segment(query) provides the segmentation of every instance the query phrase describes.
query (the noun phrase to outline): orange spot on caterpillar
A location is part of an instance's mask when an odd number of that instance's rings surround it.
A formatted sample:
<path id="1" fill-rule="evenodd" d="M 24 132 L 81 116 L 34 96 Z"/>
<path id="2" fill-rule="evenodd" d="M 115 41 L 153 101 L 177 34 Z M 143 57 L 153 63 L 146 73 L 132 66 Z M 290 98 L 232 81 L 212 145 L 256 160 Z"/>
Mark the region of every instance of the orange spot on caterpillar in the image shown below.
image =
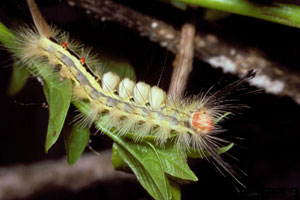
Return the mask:
<path id="1" fill-rule="evenodd" d="M 62 42 L 61 46 L 64 48 L 67 48 L 67 42 Z"/>
<path id="2" fill-rule="evenodd" d="M 86 58 L 82 57 L 81 56 L 80 61 L 82 65 L 85 64 L 85 59 Z"/>
<path id="3" fill-rule="evenodd" d="M 201 111 L 193 113 L 192 116 L 192 126 L 198 131 L 206 134 L 210 132 L 213 128 L 213 121 L 210 115 L 208 115 L 205 111 L 201 110 Z"/>

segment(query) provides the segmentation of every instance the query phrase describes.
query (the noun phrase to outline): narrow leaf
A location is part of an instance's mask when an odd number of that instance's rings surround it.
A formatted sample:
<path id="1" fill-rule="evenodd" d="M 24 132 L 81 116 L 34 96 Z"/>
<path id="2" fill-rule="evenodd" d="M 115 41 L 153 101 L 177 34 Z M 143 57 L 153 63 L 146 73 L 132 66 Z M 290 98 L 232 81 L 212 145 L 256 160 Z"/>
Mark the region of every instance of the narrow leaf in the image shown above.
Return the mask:
<path id="1" fill-rule="evenodd" d="M 68 163 L 71 165 L 75 164 L 76 162 L 80 157 L 84 151 L 89 140 L 90 133 L 88 128 L 78 125 L 74 125 L 71 130 L 67 131 L 64 131 L 64 138 L 66 151 L 67 155 Z"/>
<path id="2" fill-rule="evenodd" d="M 129 167 L 126 163 L 121 157 L 119 151 L 118 153 L 118 148 L 116 143 L 113 143 L 112 150 L 112 161 L 113 167 L 117 170 L 123 171 L 126 172 L 130 172 L 130 168 Z"/>
<path id="3" fill-rule="evenodd" d="M 300 28 L 300 6 L 295 4 L 287 3 L 284 1 L 261 1 L 264 3 L 256 3 L 256 1 L 236 0 L 171 0 L 171 2 L 180 2 L 195 6 L 199 6 L 203 7 L 222 11 L 236 14 L 243 15 L 269 21 L 286 25 L 294 27 Z"/>
<path id="4" fill-rule="evenodd" d="M 0 22 L 0 41 L 5 47 L 9 48 L 13 46 L 14 41 L 16 41 L 16 36 L 5 26 Z"/>
<path id="5" fill-rule="evenodd" d="M 21 91 L 25 85 L 27 81 L 30 74 L 30 73 L 24 66 L 20 66 L 20 64 L 19 62 L 15 62 L 13 68 L 10 82 L 9 87 L 7 93 L 11 96 L 15 95 Z"/>
<path id="6" fill-rule="evenodd" d="M 68 79 L 61 81 L 57 73 L 50 76 L 45 74 L 45 70 L 50 70 L 49 66 L 41 67 L 40 65 L 36 70 L 44 70 L 41 74 L 44 81 L 44 93 L 46 97 L 49 107 L 49 118 L 47 134 L 46 139 L 45 148 L 46 154 L 50 148 L 54 145 L 58 138 L 60 134 L 70 105 L 72 92 L 72 85 L 71 80 Z"/>
<path id="7" fill-rule="evenodd" d="M 187 156 L 193 158 L 202 158 L 210 156 L 210 153 L 208 152 L 198 152 L 200 151 L 195 149 L 191 149 L 187 152 Z M 221 147 L 218 149 L 217 150 L 218 154 L 221 154 L 226 152 L 231 149 L 234 145 L 234 143 L 231 143 L 226 146 Z"/>
<path id="8" fill-rule="evenodd" d="M 179 184 L 178 184 L 174 181 L 169 179 L 170 184 L 171 188 L 172 200 L 180 200 L 181 198 L 181 192 Z"/>

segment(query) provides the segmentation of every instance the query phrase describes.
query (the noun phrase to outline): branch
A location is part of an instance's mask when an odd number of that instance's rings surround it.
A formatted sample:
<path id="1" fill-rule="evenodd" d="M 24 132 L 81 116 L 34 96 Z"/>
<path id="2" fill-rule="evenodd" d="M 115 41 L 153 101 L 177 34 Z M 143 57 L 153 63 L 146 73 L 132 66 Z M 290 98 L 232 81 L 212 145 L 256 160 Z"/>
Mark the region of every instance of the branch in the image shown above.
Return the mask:
<path id="1" fill-rule="evenodd" d="M 20 165 L 9 167 L 4 167 L 0 168 L 0 199 L 2 200 L 17 199 L 15 198 L 22 199 L 39 192 L 55 188 L 66 188 L 75 191 L 77 191 L 97 181 L 105 181 L 113 179 L 128 178 L 133 178 L 133 176 L 122 172 L 115 171 L 111 163 L 111 151 L 105 151 L 100 153 L 100 157 L 92 153 L 83 154 L 76 164 L 73 166 L 68 165 L 65 157 L 58 160 L 38 162 L 31 165 Z"/>
<path id="2" fill-rule="evenodd" d="M 194 38 L 195 56 L 198 58 L 208 63 L 213 67 L 218 68 L 222 68 L 224 72 L 236 74 L 241 77 L 246 74 L 248 70 L 253 69 L 257 70 L 257 75 L 255 79 L 250 80 L 250 84 L 257 87 L 262 88 L 268 93 L 280 96 L 289 96 L 300 105 L 300 75 L 286 70 L 285 67 L 268 59 L 263 53 L 253 48 L 245 47 L 234 47 L 217 36 L 212 34 L 200 33 Z M 180 41 L 180 32 L 164 22 L 143 14 L 132 9 L 109 0 L 68 0 L 69 4 L 73 6 L 76 5 L 86 10 L 86 12 L 103 21 L 107 20 L 112 21 L 139 32 L 141 36 L 148 37 L 151 41 L 156 42 L 163 47 L 176 54 L 178 51 L 177 47 Z"/>
<path id="3" fill-rule="evenodd" d="M 184 24 L 181 31 L 181 39 L 179 44 L 178 49 L 180 49 L 177 54 L 173 63 L 173 67 L 174 67 L 173 71 L 170 85 L 169 89 L 168 94 L 171 99 L 179 99 L 183 94 L 189 75 L 192 70 L 192 66 L 194 57 L 194 49 L 193 42 L 195 34 L 195 28 L 193 25 L 189 24 Z"/>

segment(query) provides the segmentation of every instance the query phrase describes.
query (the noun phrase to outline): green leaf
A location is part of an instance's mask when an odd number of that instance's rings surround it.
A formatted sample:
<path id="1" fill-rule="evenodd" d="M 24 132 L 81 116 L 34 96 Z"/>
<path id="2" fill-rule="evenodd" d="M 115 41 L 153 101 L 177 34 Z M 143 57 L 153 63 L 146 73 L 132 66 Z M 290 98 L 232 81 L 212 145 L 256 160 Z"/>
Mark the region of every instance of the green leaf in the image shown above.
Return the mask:
<path id="1" fill-rule="evenodd" d="M 218 118 L 212 123 L 217 124 L 229 115 L 233 114 L 231 112 L 227 112 L 225 113 Z"/>
<path id="2" fill-rule="evenodd" d="M 155 153 L 145 144 L 137 144 L 123 141 L 121 145 L 115 143 L 116 148 L 120 156 L 126 163 L 131 169 L 134 172 L 142 186 L 146 189 L 153 198 L 159 200 L 166 200 L 170 199 L 171 193 L 168 179 L 165 175 L 162 167 L 160 162 L 155 155 Z"/>
<path id="3" fill-rule="evenodd" d="M 113 167 L 117 170 L 123 171 L 126 172 L 132 172 L 129 167 L 126 163 L 121 157 L 118 151 L 118 148 L 116 143 L 113 143 L 112 150 L 112 161 Z"/>
<path id="4" fill-rule="evenodd" d="M 218 154 L 222 154 L 226 152 L 231 149 L 234 145 L 234 143 L 231 143 L 226 146 L 221 147 L 217 150 Z"/>
<path id="5" fill-rule="evenodd" d="M 181 192 L 179 184 L 178 184 L 174 181 L 169 179 L 170 184 L 171 188 L 172 200 L 180 200 L 181 198 Z"/>
<path id="6" fill-rule="evenodd" d="M 179 2 L 184 3 L 188 5 L 199 6 L 203 7 L 222 11 L 256 18 L 286 25 L 294 27 L 300 28 L 300 6 L 295 4 L 285 3 L 285 1 L 270 1 L 273 3 L 256 3 L 255 1 L 237 0 L 171 0 L 171 2 Z"/>
<path id="7" fill-rule="evenodd" d="M 90 133 L 88 128 L 78 125 L 74 125 L 71 130 L 67 131 L 64 131 L 64 138 L 66 151 L 67 155 L 68 163 L 71 165 L 75 164 L 76 162 L 80 157 L 84 151 L 89 140 Z"/>
<path id="8" fill-rule="evenodd" d="M 8 48 L 12 47 L 14 42 L 15 40 L 16 42 L 16 36 L 6 27 L 0 22 L 0 42 L 5 46 Z"/>
<path id="9" fill-rule="evenodd" d="M 195 149 L 191 149 L 187 152 L 187 156 L 193 158 L 202 158 L 210 156 L 210 153 L 208 152 L 198 152 L 200 151 Z M 226 146 L 220 147 L 221 148 L 217 149 L 217 153 L 220 154 L 224 153 L 231 149 L 234 145 L 234 143 L 231 143 Z"/>
<path id="10" fill-rule="evenodd" d="M 49 118 L 48 127 L 45 145 L 46 154 L 50 148 L 54 145 L 58 138 L 61 132 L 68 110 L 70 105 L 72 93 L 72 84 L 70 79 L 61 80 L 58 74 L 54 74 L 50 76 L 46 74 L 53 73 L 48 66 L 39 66 L 35 69 L 40 71 L 40 73 L 44 81 L 44 93 L 46 97 L 48 103 L 49 109 Z"/>
<path id="11" fill-rule="evenodd" d="M 22 89 L 26 82 L 29 75 L 29 73 L 23 65 L 18 62 L 15 62 L 14 65 L 11 80 L 8 91 L 8 95 L 14 95 L 16 94 Z M 17 39 L 15 35 L 5 26 L 0 22 L 0 42 L 7 48 L 11 50 L 14 45 L 14 43 Z"/>
<path id="12" fill-rule="evenodd" d="M 13 68 L 10 82 L 9 87 L 7 93 L 11 96 L 15 95 L 22 90 L 26 83 L 30 74 L 30 73 L 24 66 L 20 65 L 20 63 L 19 62 L 15 62 Z"/>
<path id="13" fill-rule="evenodd" d="M 162 164 L 165 172 L 166 173 L 171 176 L 179 179 L 191 181 L 197 181 L 198 179 L 188 166 L 185 154 L 180 151 L 174 144 L 168 143 L 165 146 L 161 147 L 157 147 L 152 144 L 149 141 L 148 144 L 153 150 L 157 155 L 157 156 Z"/>

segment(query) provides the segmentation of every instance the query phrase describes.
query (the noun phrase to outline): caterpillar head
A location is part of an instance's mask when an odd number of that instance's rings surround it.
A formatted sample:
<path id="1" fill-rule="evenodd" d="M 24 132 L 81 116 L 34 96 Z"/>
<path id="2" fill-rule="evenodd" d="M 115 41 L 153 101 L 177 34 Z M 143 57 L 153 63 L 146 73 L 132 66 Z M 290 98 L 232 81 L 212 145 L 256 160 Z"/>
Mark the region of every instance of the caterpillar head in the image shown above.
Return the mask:
<path id="1" fill-rule="evenodd" d="M 199 111 L 192 113 L 191 124 L 194 129 L 195 129 L 197 133 L 202 134 L 209 134 L 213 129 L 214 125 L 212 116 L 208 113 L 206 109 L 202 108 Z"/>

